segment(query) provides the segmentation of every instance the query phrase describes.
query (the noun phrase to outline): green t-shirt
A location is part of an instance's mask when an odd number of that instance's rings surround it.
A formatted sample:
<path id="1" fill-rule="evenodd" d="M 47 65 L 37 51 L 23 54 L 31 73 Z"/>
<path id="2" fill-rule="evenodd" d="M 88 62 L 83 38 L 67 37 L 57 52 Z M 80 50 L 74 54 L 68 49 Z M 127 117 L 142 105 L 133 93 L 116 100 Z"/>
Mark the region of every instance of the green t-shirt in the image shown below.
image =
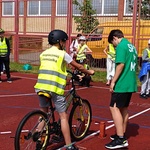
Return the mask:
<path id="1" fill-rule="evenodd" d="M 136 72 L 137 64 L 137 52 L 135 48 L 127 39 L 123 38 L 119 44 L 117 45 L 116 50 L 116 58 L 115 60 L 116 66 L 121 63 L 125 64 L 124 65 L 124 68 L 117 81 L 115 86 L 114 91 L 119 93 L 130 92 L 136 92 L 137 90 Z"/>

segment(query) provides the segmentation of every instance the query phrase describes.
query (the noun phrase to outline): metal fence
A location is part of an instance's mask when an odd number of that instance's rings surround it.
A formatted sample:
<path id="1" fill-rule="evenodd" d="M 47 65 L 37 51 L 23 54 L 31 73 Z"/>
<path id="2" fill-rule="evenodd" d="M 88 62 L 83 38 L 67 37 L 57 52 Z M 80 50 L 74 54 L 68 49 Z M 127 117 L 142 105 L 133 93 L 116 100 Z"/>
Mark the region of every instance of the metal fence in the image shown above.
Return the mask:
<path id="1" fill-rule="evenodd" d="M 22 63 L 27 63 L 35 65 L 39 65 L 39 54 L 44 50 L 49 47 L 47 40 L 47 36 L 50 31 L 54 29 L 61 29 L 67 32 L 69 36 L 69 39 L 67 45 L 67 50 L 69 54 L 69 46 L 73 38 L 79 33 L 76 29 L 77 25 L 74 20 L 74 15 L 81 17 L 79 14 L 79 11 L 72 2 L 72 0 L 8 0 L 0 0 L 0 27 L 6 31 L 6 36 L 10 38 L 11 44 L 11 61 Z M 93 7 L 96 11 L 96 16 L 99 22 L 99 26 L 103 27 L 104 30 L 102 36 L 102 40 L 93 41 L 89 39 L 87 42 L 88 46 L 94 51 L 93 46 L 97 47 L 97 51 L 92 53 L 93 57 L 91 66 L 99 68 L 105 68 L 105 58 L 103 53 L 103 49 L 108 45 L 107 38 L 110 30 L 118 28 L 122 30 L 127 38 L 135 45 L 138 51 L 139 57 L 141 57 L 143 49 L 147 46 L 147 42 L 150 37 L 150 21 L 148 17 L 144 18 L 141 9 L 143 7 L 137 7 L 142 5 L 140 0 L 123 0 L 100 0 L 102 1 L 91 0 Z M 81 4 L 87 0 L 78 0 Z"/>

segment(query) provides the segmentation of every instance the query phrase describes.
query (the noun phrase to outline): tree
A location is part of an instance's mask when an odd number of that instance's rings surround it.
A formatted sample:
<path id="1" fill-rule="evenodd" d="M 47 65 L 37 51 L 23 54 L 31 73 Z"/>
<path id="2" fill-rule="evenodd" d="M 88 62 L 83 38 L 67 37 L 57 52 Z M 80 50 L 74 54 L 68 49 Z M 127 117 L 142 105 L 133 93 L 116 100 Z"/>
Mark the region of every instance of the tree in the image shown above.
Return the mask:
<path id="1" fill-rule="evenodd" d="M 81 3 L 78 2 L 78 0 L 73 0 L 73 4 L 77 5 L 76 6 L 76 10 L 77 8 L 80 12 L 80 16 L 73 16 L 76 24 L 77 24 L 77 28 L 76 29 L 77 31 L 81 31 L 83 34 L 87 34 L 99 24 L 98 19 L 96 17 L 96 10 L 93 9 L 92 5 L 91 0 L 85 0 Z"/>
<path id="2" fill-rule="evenodd" d="M 137 14 L 139 14 L 141 19 L 148 20 L 150 20 L 150 0 L 142 0 L 138 0 L 138 5 L 137 3 L 138 9 L 137 10 Z M 132 13 L 133 11 L 134 0 L 129 0 L 129 4 L 130 10 Z M 140 8 L 140 15 L 139 12 L 139 6 Z M 141 5 L 140 6 L 140 1 L 141 1 Z"/>

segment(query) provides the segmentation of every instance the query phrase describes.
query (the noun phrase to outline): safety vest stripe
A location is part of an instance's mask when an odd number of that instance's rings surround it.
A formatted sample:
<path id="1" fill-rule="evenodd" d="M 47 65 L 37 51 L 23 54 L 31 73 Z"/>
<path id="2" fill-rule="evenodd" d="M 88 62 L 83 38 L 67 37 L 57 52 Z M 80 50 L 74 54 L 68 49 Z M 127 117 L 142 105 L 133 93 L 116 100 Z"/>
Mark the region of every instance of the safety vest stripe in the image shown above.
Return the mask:
<path id="1" fill-rule="evenodd" d="M 38 79 L 38 83 L 44 84 L 57 86 L 58 88 L 63 89 L 65 88 L 65 85 L 60 84 L 57 82 L 44 79 Z"/>
<path id="2" fill-rule="evenodd" d="M 66 76 L 55 71 L 49 70 L 39 70 L 39 74 L 43 74 L 54 75 L 59 77 L 65 80 L 66 78 Z"/>

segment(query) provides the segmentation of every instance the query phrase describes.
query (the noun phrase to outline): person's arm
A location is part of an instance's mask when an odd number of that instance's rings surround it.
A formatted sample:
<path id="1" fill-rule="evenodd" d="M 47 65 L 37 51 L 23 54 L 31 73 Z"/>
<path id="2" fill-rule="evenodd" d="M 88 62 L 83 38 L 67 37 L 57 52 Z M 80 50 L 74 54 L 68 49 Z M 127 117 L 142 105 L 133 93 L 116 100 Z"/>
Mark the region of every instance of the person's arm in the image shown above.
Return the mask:
<path id="1" fill-rule="evenodd" d="M 103 51 L 106 55 L 107 57 L 108 53 L 107 52 L 109 47 L 107 46 Z"/>
<path id="2" fill-rule="evenodd" d="M 86 44 L 86 47 L 84 51 L 86 54 L 91 54 L 92 52 L 92 51 Z"/>
<path id="3" fill-rule="evenodd" d="M 74 61 L 70 55 L 66 52 L 64 56 L 64 60 L 66 63 L 71 65 L 80 71 L 86 74 L 93 75 L 94 74 L 94 70 L 89 70 L 85 69 L 83 65 L 79 64 L 75 61 Z"/>
<path id="4" fill-rule="evenodd" d="M 116 82 L 119 78 L 120 74 L 122 73 L 124 66 L 124 65 L 125 64 L 121 63 L 117 65 L 116 69 L 115 74 L 111 82 L 110 88 L 110 92 L 113 92 L 114 87 Z"/>
<path id="5" fill-rule="evenodd" d="M 93 75 L 94 74 L 94 70 L 89 70 L 85 69 L 83 65 L 79 64 L 75 61 L 74 60 L 70 62 L 71 65 L 80 71 L 86 74 Z"/>
<path id="6" fill-rule="evenodd" d="M 143 63 L 144 62 L 150 62 L 150 57 L 149 59 L 147 50 L 144 50 L 142 58 Z"/>
<path id="7" fill-rule="evenodd" d="M 10 54 L 10 43 L 8 39 L 6 37 L 5 40 L 6 38 L 6 43 L 8 51 L 8 57 Z"/>

